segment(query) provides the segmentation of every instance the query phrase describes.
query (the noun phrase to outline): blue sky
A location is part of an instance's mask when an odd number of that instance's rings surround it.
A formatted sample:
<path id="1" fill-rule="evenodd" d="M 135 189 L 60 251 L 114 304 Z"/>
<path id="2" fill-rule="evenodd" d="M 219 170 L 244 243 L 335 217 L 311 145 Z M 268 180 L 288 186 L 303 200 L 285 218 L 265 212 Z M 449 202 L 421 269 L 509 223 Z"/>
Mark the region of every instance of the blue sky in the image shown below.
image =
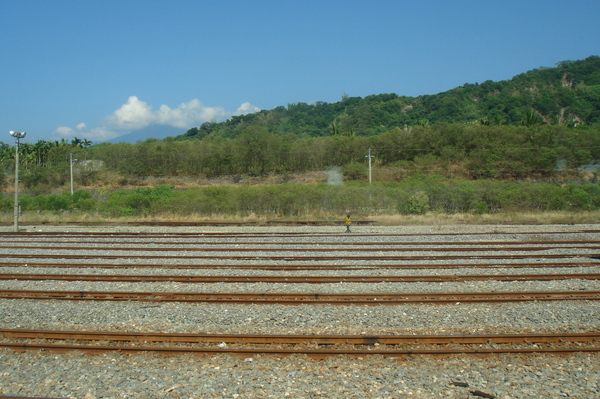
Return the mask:
<path id="1" fill-rule="evenodd" d="M 221 121 L 238 114 L 299 102 L 338 102 L 344 94 L 363 97 L 371 94 L 392 93 L 409 96 L 440 93 L 465 83 L 504 80 L 537 67 L 554 67 L 558 61 L 581 59 L 600 54 L 600 0 L 461 1 L 345 0 L 264 1 L 112 0 L 0 0 L 0 141 L 12 144 L 9 130 L 28 131 L 27 141 L 85 138 L 95 143 L 157 124 L 180 128 L 182 133 L 209 120 Z"/>

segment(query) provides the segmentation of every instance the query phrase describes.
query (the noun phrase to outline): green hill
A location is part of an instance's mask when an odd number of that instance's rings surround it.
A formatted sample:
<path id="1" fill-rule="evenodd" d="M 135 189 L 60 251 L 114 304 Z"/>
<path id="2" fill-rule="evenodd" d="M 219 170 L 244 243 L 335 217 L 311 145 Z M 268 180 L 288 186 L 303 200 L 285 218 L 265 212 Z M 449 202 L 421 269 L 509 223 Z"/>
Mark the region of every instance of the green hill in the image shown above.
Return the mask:
<path id="1" fill-rule="evenodd" d="M 103 143 L 94 145 L 78 139 L 72 141 L 24 143 L 19 147 L 22 172 L 19 176 L 24 189 L 39 192 L 51 192 L 58 187 L 68 187 L 71 155 L 80 162 L 73 168 L 78 186 L 102 187 L 104 183 L 115 185 L 142 184 L 146 177 L 200 177 L 213 180 L 224 177 L 283 175 L 281 181 L 288 181 L 290 174 L 338 169 L 345 180 L 367 181 L 368 153 L 372 156 L 372 179 L 379 182 L 399 182 L 418 175 L 435 175 L 450 179 L 480 180 L 485 179 L 517 181 L 538 180 L 561 182 L 571 179 L 582 179 L 596 183 L 600 177 L 600 57 L 593 56 L 584 60 L 560 62 L 555 68 L 540 68 L 518 75 L 508 81 L 466 84 L 440 94 L 407 97 L 391 94 L 370 95 L 364 98 L 344 96 L 338 103 L 298 103 L 233 118 L 223 123 L 205 123 L 183 135 L 159 140 L 147 140 L 134 143 Z M 9 189 L 14 166 L 14 149 L 0 142 L 0 187 Z"/>
<path id="2" fill-rule="evenodd" d="M 584 60 L 559 62 L 556 67 L 535 69 L 516 76 L 510 80 L 494 82 L 489 80 L 482 83 L 468 83 L 445 92 L 415 97 L 402 96 L 394 93 L 371 95 L 363 98 L 345 96 L 338 102 L 332 103 L 318 102 L 310 104 L 300 102 L 248 115 L 236 116 L 225 122 L 219 123 L 208 122 L 189 130 L 183 135 L 177 136 L 175 140 L 192 139 L 201 139 L 205 137 L 235 137 L 251 126 L 265 127 L 271 134 L 282 135 L 293 134 L 299 137 L 314 137 L 334 135 L 367 136 L 376 135 L 397 127 L 415 126 L 439 123 L 471 123 L 505 125 L 561 124 L 573 126 L 600 122 L 600 56 L 591 56 Z"/>

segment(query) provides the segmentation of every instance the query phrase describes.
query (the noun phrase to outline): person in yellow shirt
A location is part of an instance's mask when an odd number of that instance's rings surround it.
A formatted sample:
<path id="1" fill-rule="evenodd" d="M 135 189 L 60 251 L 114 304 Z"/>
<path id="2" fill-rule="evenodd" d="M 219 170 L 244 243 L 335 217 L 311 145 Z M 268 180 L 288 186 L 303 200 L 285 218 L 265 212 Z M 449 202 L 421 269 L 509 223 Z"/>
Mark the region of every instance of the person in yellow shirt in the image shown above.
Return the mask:
<path id="1" fill-rule="evenodd" d="M 346 228 L 346 233 L 351 233 L 350 229 L 351 221 L 350 214 L 348 214 L 346 218 L 345 222 L 347 229 Z"/>

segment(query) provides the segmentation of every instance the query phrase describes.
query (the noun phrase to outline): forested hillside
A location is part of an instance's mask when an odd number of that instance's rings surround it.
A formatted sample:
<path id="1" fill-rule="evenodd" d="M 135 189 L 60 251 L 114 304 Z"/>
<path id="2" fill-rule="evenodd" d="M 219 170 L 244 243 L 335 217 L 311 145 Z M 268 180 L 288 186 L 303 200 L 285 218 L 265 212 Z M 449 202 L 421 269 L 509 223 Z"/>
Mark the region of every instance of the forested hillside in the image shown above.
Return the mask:
<path id="1" fill-rule="evenodd" d="M 541 68 L 519 75 L 508 81 L 467 84 L 444 93 L 413 98 L 389 94 L 372 95 L 364 98 L 346 97 L 337 103 L 295 104 L 234 118 L 222 123 L 207 123 L 173 139 L 144 141 L 136 144 L 101 144 L 90 148 L 91 157 L 105 161 L 108 167 L 130 176 L 202 175 L 206 176 L 277 173 L 323 170 L 333 166 L 341 167 L 346 179 L 364 180 L 367 175 L 367 154 L 370 149 L 376 171 L 376 180 L 398 181 L 416 172 L 471 179 L 488 178 L 510 180 L 518 179 L 561 178 L 596 169 L 591 163 L 600 159 L 600 57 L 594 56 L 581 61 L 564 61 L 554 68 Z"/>
<path id="2" fill-rule="evenodd" d="M 209 176 L 278 173 L 323 170 L 333 167 L 341 167 L 346 180 L 364 180 L 367 176 L 367 156 L 370 148 L 377 180 L 398 181 L 414 173 L 440 174 L 449 177 L 460 177 L 470 179 L 492 178 L 508 180 L 575 176 L 591 163 L 600 159 L 600 124 L 573 128 L 562 125 L 512 126 L 493 126 L 439 123 L 431 126 L 419 126 L 412 128 L 395 128 L 376 136 L 347 136 L 339 135 L 311 138 L 299 138 L 292 135 L 274 135 L 264 127 L 250 126 L 234 138 L 217 137 L 188 141 L 147 141 L 135 144 L 100 144 L 89 149 L 89 157 L 103 160 L 108 168 L 128 176 L 156 176 L 199 175 Z M 389 172 L 383 177 L 383 169 Z"/>
<path id="3" fill-rule="evenodd" d="M 264 127 L 270 133 L 278 135 L 293 134 L 299 137 L 314 137 L 334 135 L 376 135 L 395 128 L 441 123 L 473 123 L 503 125 L 561 124 L 571 126 L 600 123 L 600 56 L 592 56 L 584 60 L 560 62 L 556 67 L 536 69 L 516 76 L 510 80 L 497 82 L 469 83 L 440 94 L 409 97 L 393 94 L 380 94 L 368 96 L 364 98 L 344 96 L 339 102 L 333 103 L 318 102 L 314 104 L 298 103 L 282 106 L 252 114 L 234 117 L 223 123 L 207 123 L 189 130 L 175 139 L 202 139 L 206 137 L 236 137 L 251 126 Z"/>
<path id="4" fill-rule="evenodd" d="M 22 189 L 35 193 L 45 193 L 67 188 L 69 181 L 69 159 L 73 153 L 75 185 L 89 187 L 106 186 L 105 181 L 122 182 L 124 187 L 133 181 L 142 182 L 145 176 L 161 177 L 196 176 L 211 178 L 227 175 L 246 175 L 287 174 L 306 171 L 321 171 L 336 167 L 346 180 L 367 181 L 368 153 L 372 155 L 372 177 L 375 182 L 400 182 L 418 174 L 437 175 L 450 179 L 542 180 L 555 182 L 575 178 L 597 181 L 596 171 L 600 157 L 600 57 L 594 56 L 579 61 L 565 61 L 553 68 L 541 68 L 521 74 L 508 81 L 467 84 L 440 94 L 406 98 L 395 94 L 379 94 L 363 98 L 346 96 L 336 103 L 293 104 L 233 118 L 223 123 L 206 123 L 180 136 L 159 140 L 151 139 L 136 143 L 108 143 L 96 144 L 83 140 L 23 144 L 20 148 Z M 0 183 L 6 192 L 10 190 L 14 161 L 14 147 L 0 143 Z"/>

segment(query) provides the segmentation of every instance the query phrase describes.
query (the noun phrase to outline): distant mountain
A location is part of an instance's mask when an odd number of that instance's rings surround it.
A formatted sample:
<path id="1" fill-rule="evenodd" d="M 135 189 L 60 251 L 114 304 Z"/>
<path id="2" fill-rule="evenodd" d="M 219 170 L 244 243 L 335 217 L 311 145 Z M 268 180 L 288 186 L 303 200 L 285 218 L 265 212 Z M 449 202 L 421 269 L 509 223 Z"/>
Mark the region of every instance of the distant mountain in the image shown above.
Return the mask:
<path id="1" fill-rule="evenodd" d="M 122 135 L 106 142 L 115 143 L 123 142 L 130 143 L 135 143 L 139 141 L 144 141 L 148 139 L 155 139 L 160 140 L 169 137 L 181 135 L 184 129 L 165 125 L 151 125 L 144 128 L 140 129 L 128 134 Z"/>
<path id="2" fill-rule="evenodd" d="M 402 96 L 392 93 L 371 95 L 364 98 L 344 96 L 339 102 L 332 103 L 318 102 L 310 104 L 300 102 L 252 114 L 235 116 L 227 121 L 219 123 L 207 122 L 200 126 L 189 129 L 185 134 L 177 136 L 175 140 L 200 139 L 207 137 L 234 137 L 248 131 L 252 126 L 279 135 L 293 134 L 299 137 L 312 137 L 334 135 L 375 135 L 397 128 L 438 123 L 472 123 L 514 125 L 543 123 L 572 125 L 600 123 L 600 56 L 591 56 L 584 60 L 559 62 L 556 67 L 535 69 L 516 76 L 510 80 L 496 82 L 489 80 L 482 83 L 468 83 L 442 93 L 412 97 Z"/>

